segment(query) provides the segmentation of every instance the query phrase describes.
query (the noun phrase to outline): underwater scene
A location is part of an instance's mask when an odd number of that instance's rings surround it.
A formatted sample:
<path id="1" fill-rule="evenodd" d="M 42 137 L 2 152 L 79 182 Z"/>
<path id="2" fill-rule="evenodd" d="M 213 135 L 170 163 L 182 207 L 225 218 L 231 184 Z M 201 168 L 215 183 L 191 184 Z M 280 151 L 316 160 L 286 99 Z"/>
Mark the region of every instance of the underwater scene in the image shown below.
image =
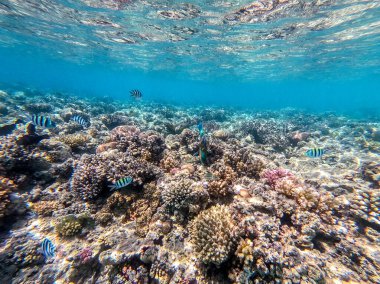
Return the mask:
<path id="1" fill-rule="evenodd" d="M 180 284 L 269 283 L 299 284 L 380 283 L 380 1 L 358 0 L 75 0 L 0 0 L 0 284 Z"/>

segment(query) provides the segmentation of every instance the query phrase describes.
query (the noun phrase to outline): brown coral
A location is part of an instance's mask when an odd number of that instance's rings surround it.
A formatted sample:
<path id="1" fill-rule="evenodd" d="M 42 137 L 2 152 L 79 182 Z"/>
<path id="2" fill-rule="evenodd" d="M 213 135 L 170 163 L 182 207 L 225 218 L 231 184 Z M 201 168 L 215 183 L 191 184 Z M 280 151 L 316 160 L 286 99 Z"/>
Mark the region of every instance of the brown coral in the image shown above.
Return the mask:
<path id="1" fill-rule="evenodd" d="M 74 216 L 70 215 L 63 218 L 56 226 L 56 231 L 59 236 L 66 237 L 70 237 L 74 236 L 78 234 L 82 231 L 83 225 L 83 224 L 80 219 L 79 219 Z"/>
<path id="2" fill-rule="evenodd" d="M 359 218 L 367 221 L 376 225 L 380 226 L 380 192 L 373 190 L 367 190 L 369 191 L 362 190 L 358 190 L 351 204 L 351 211 L 353 215 Z"/>
<path id="3" fill-rule="evenodd" d="M 52 215 L 54 211 L 58 210 L 60 207 L 60 203 L 57 202 L 59 201 L 53 200 L 51 201 L 41 201 L 31 204 L 31 209 L 41 216 L 50 216 Z"/>
<path id="4" fill-rule="evenodd" d="M 62 142 L 69 146 L 73 150 L 86 146 L 86 145 L 91 139 L 91 137 L 89 135 L 80 133 L 81 134 L 75 133 L 77 134 L 72 134 L 60 135 L 57 139 Z"/>
<path id="5" fill-rule="evenodd" d="M 233 184 L 237 177 L 237 175 L 232 168 L 221 163 L 216 163 L 211 166 L 209 170 L 213 177 L 213 178 L 208 184 L 208 189 L 210 196 L 217 197 L 222 197 L 227 195 L 232 191 L 231 188 Z"/>
<path id="6" fill-rule="evenodd" d="M 200 260 L 207 264 L 213 263 L 214 264 L 219 265 L 226 261 L 233 249 L 235 238 L 235 226 L 228 208 L 225 206 L 217 205 L 200 213 L 193 221 L 190 228 L 192 241 L 195 247 L 195 250 Z"/>
<path id="7" fill-rule="evenodd" d="M 0 176 L 0 220 L 11 213 L 12 209 L 12 203 L 10 199 L 10 196 L 13 191 L 16 190 L 16 186 L 13 181 L 7 178 Z"/>

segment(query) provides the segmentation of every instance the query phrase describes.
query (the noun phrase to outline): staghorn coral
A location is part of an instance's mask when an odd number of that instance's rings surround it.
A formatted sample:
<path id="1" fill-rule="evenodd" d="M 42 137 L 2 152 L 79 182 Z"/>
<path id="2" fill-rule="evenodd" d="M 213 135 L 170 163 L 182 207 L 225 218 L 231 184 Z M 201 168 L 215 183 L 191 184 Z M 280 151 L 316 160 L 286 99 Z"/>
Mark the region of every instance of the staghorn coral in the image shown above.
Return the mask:
<path id="1" fill-rule="evenodd" d="M 235 239 L 235 225 L 227 206 L 217 205 L 201 212 L 193 221 L 190 228 L 191 238 L 192 241 L 199 259 L 206 264 L 212 263 L 217 265 L 221 264 L 227 260 L 233 248 Z"/>
<path id="2" fill-rule="evenodd" d="M 82 230 L 83 226 L 83 221 L 78 218 L 72 215 L 68 215 L 70 216 L 66 216 L 61 220 L 59 222 L 56 226 L 56 231 L 59 236 L 66 237 L 71 237 L 80 234 Z"/>
<path id="3" fill-rule="evenodd" d="M 367 221 L 380 227 L 380 193 L 373 190 L 357 190 L 353 199 L 351 203 L 351 213 L 356 217 Z"/>

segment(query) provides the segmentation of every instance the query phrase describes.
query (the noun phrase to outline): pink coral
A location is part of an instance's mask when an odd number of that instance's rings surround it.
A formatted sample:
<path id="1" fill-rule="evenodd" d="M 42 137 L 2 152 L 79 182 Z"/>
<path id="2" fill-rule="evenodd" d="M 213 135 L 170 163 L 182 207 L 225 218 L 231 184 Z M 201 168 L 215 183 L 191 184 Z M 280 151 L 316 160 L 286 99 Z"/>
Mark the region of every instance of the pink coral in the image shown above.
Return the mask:
<path id="1" fill-rule="evenodd" d="M 81 263 L 87 263 L 91 260 L 93 252 L 92 254 L 92 252 L 91 248 L 87 247 L 83 249 L 82 250 L 78 255 L 78 257 Z"/>
<path id="2" fill-rule="evenodd" d="M 280 169 L 268 169 L 264 171 L 261 175 L 262 178 L 265 179 L 266 183 L 267 183 L 273 188 L 275 188 L 277 182 L 285 178 L 287 179 L 291 179 L 291 180 L 295 179 L 295 176 L 289 171 L 288 170 L 279 168 Z"/>

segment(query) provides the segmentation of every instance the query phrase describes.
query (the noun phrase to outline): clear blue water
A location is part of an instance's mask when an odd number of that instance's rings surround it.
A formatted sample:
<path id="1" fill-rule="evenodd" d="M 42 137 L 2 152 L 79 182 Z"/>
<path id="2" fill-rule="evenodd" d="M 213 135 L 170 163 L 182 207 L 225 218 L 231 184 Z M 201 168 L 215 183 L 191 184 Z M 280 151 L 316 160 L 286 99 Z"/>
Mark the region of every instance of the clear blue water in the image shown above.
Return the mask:
<path id="1" fill-rule="evenodd" d="M 253 2 L 255 8 L 242 10 L 251 3 L 245 0 L 233 1 L 194 1 L 183 3 L 179 1 L 148 1 L 94 0 L 72 1 L 1 0 L 0 5 L 0 85 L 5 88 L 10 86 L 31 87 L 43 90 L 58 91 L 93 96 L 109 96 L 128 99 L 128 91 L 136 87 L 144 93 L 144 100 L 205 105 L 236 106 L 254 109 L 293 107 L 319 111 L 329 110 L 359 115 L 379 113 L 380 93 L 380 1 L 302 1 L 298 0 Z"/>

